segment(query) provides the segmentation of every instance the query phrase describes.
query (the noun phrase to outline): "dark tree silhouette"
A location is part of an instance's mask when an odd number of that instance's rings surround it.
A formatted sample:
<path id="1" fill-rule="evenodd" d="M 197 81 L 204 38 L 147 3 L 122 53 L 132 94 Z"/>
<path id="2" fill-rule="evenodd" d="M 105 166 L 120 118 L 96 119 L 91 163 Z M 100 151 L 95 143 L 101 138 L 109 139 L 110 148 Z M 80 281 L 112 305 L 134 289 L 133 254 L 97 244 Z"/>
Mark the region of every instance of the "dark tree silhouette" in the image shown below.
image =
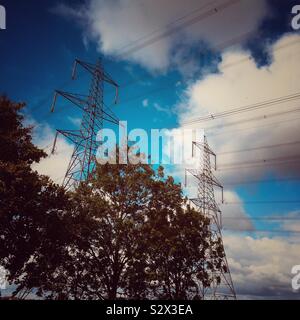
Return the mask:
<path id="1" fill-rule="evenodd" d="M 209 229 L 209 220 L 188 205 L 180 185 L 175 183 L 173 177 L 165 177 L 163 168 L 153 169 L 150 165 L 138 164 L 112 164 L 98 165 L 93 176 L 88 183 L 81 183 L 77 189 L 67 193 L 44 176 L 40 175 L 31 169 L 31 165 L 46 156 L 44 152 L 33 145 L 31 141 L 31 128 L 24 128 L 22 124 L 23 117 L 19 114 L 24 105 L 13 103 L 3 96 L 0 101 L 0 264 L 10 271 L 9 280 L 16 285 L 16 294 L 20 296 L 34 290 L 36 295 L 50 299 L 192 299 L 201 296 L 200 288 L 209 286 L 211 281 L 208 271 L 222 268 L 221 261 L 223 250 L 219 243 L 212 242 Z M 208 252 L 214 258 L 207 261 Z"/>
<path id="2" fill-rule="evenodd" d="M 65 236 L 60 223 L 62 210 L 67 204 L 64 190 L 52 183 L 47 177 L 39 175 L 31 169 L 31 165 L 47 155 L 31 143 L 31 127 L 25 128 L 22 123 L 23 117 L 20 113 L 25 104 L 14 103 L 3 96 L 0 99 L 0 264 L 9 271 L 9 282 L 15 284 L 18 288 L 15 293 L 26 294 L 39 283 L 39 276 L 31 270 L 43 255 L 51 258 L 51 253 L 57 242 Z M 30 283 L 26 283 L 24 276 L 25 272 L 31 272 Z"/>
<path id="3" fill-rule="evenodd" d="M 93 179 L 87 184 L 82 184 L 72 195 L 73 209 L 78 225 L 73 228 L 76 232 L 76 241 L 69 248 L 68 254 L 64 260 L 64 265 L 56 269 L 54 274 L 55 282 L 50 278 L 43 291 L 51 292 L 48 298 L 85 299 L 192 299 L 201 296 L 200 288 L 209 286 L 210 280 L 208 270 L 220 267 L 222 251 L 219 243 L 213 243 L 210 238 L 209 221 L 188 205 L 182 194 L 181 186 L 175 183 L 172 177 L 165 178 L 162 166 L 156 172 L 148 165 L 135 165 L 107 164 L 98 166 Z M 214 252 L 214 263 L 207 264 L 206 259 L 208 252 Z"/>

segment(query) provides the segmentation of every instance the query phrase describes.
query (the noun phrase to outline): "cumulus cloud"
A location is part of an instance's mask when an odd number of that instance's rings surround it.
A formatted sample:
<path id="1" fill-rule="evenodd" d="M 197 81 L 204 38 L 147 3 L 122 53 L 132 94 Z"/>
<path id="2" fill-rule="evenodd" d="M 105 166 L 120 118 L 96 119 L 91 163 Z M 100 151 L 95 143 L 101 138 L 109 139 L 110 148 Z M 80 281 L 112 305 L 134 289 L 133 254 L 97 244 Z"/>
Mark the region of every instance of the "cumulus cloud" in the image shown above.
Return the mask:
<path id="1" fill-rule="evenodd" d="M 221 192 L 215 189 L 215 195 L 216 201 L 222 213 L 221 214 L 222 226 L 224 230 L 234 230 L 239 231 L 243 230 L 248 231 L 253 231 L 255 228 L 252 221 L 250 217 L 245 210 L 243 201 L 239 195 L 233 190 L 224 190 L 224 197 L 225 201 L 222 205 L 221 198 Z M 185 190 L 190 199 L 197 198 L 198 187 L 197 186 L 198 180 L 194 178 L 188 178 L 188 184 Z M 173 176 L 180 177 L 184 182 L 183 170 L 179 169 L 178 171 L 170 171 Z"/>
<path id="2" fill-rule="evenodd" d="M 300 211 L 293 211 L 286 215 L 286 220 L 282 221 L 280 224 L 282 229 L 286 231 L 292 231 L 298 233 L 300 233 Z"/>
<path id="3" fill-rule="evenodd" d="M 233 0 L 207 0 L 203 1 L 195 0 L 160 0 L 159 5 L 154 1 L 148 0 L 144 1 L 120 0 L 113 1 L 97 0 L 89 0 L 84 7 L 78 8 L 71 7 L 61 4 L 51 11 L 58 14 L 76 19 L 83 25 L 85 38 L 87 34 L 98 44 L 99 50 L 108 55 L 138 63 L 151 70 L 165 70 L 174 62 L 182 69 L 182 59 L 180 59 L 182 48 L 192 46 L 202 41 L 209 43 L 213 47 L 225 42 L 229 42 L 233 39 L 254 32 L 267 12 L 267 5 L 265 0 L 243 0 L 239 1 Z M 192 67 L 195 62 L 188 62 Z M 246 37 L 242 37 L 240 41 L 244 41 Z"/>
<path id="4" fill-rule="evenodd" d="M 278 298 L 285 299 L 299 299 L 299 293 L 292 291 L 291 281 L 293 276 L 291 272 L 292 267 L 299 264 L 299 257 L 300 243 L 286 238 L 269 238 L 265 237 L 259 238 L 255 238 L 247 236 L 233 235 L 224 235 L 225 248 L 232 275 L 235 288 L 238 293 L 238 298 L 243 299 L 258 299 L 265 298 L 274 299 Z"/>
<path id="5" fill-rule="evenodd" d="M 291 110 L 297 109 L 299 98 L 236 115 L 199 123 L 187 127 L 192 128 L 204 128 L 209 143 L 217 155 L 218 169 L 215 174 L 221 183 L 237 182 L 247 180 L 259 179 L 271 173 L 277 176 L 293 176 L 299 172 L 299 162 L 291 162 L 287 165 L 277 165 L 263 160 L 285 158 L 281 163 L 298 154 L 297 144 L 285 144 L 289 142 L 297 141 L 300 134 L 300 116 Z M 211 74 L 190 85 L 177 108 L 181 128 L 186 128 L 183 124 L 200 117 L 213 115 L 238 107 L 251 105 L 259 102 L 290 95 L 300 92 L 300 69 L 299 65 L 300 39 L 299 35 L 286 35 L 270 48 L 270 52 L 273 56 L 273 62 L 269 67 L 258 68 L 248 52 L 237 50 L 224 52 L 218 74 Z M 235 286 L 240 298 L 297 298 L 291 287 L 291 268 L 299 262 L 298 256 L 300 244 L 296 236 L 288 235 L 283 238 L 273 238 L 271 233 L 265 233 L 263 237 L 259 232 L 256 237 L 247 237 L 231 231 L 225 231 L 224 244 Z M 249 230 L 253 231 L 254 227 L 244 208 L 243 202 L 234 190 L 226 188 L 224 194 L 225 202 L 233 202 L 239 205 L 221 205 L 224 229 Z M 268 226 L 275 229 L 299 231 L 299 223 L 293 219 L 276 222 L 270 221 Z M 193 198 L 196 192 L 195 183 L 191 179 L 188 192 Z M 177 167 L 175 175 L 183 181 L 184 167 Z M 288 218 L 299 217 L 299 212 L 293 212 L 285 216 Z M 248 167 L 247 163 L 258 161 L 258 166 Z M 230 170 L 230 164 L 235 164 L 238 169 Z M 217 201 L 220 202 L 220 194 L 216 192 Z M 281 147 L 259 147 L 279 145 Z"/>
<path id="6" fill-rule="evenodd" d="M 210 144 L 218 156 L 218 176 L 224 183 L 250 178 L 261 178 L 268 170 L 278 175 L 293 174 L 300 171 L 298 162 L 292 162 L 290 158 L 299 155 L 294 144 L 284 144 L 297 141 L 300 134 L 299 118 L 297 114 L 298 98 L 282 103 L 273 104 L 250 112 L 239 113 L 228 117 L 196 123 L 194 126 L 204 128 Z M 288 35 L 280 40 L 270 49 L 274 59 L 272 64 L 268 67 L 258 68 L 248 52 L 238 51 L 224 52 L 218 74 L 211 74 L 191 85 L 188 89 L 185 97 L 178 108 L 180 123 L 185 124 L 193 119 L 209 115 L 212 119 L 215 114 L 239 107 L 252 105 L 257 103 L 290 95 L 300 92 L 300 69 L 299 65 L 300 39 L 299 35 Z M 285 159 L 289 161 L 289 166 L 281 164 Z M 278 147 L 259 148 L 273 145 L 281 145 Z M 257 166 L 250 168 L 252 162 L 256 162 Z M 239 169 L 232 170 L 232 166 L 239 167 Z M 274 159 L 268 163 L 264 161 Z M 258 149 L 251 149 L 258 146 Z"/>
<path id="7" fill-rule="evenodd" d="M 190 199 L 195 199 L 198 195 L 198 180 L 194 175 L 200 173 L 203 167 L 202 159 L 203 157 L 203 151 L 199 149 L 194 149 L 194 153 L 192 150 L 192 141 L 198 141 L 199 143 L 203 143 L 204 130 L 181 128 L 168 131 L 166 136 L 164 136 L 163 151 L 164 156 L 172 165 L 166 167 L 166 173 L 176 177 L 179 181 L 183 182 L 184 192 Z M 226 189 L 223 194 L 220 189 L 215 188 L 215 200 L 222 212 L 222 222 L 223 228 L 231 230 L 253 230 L 254 228 L 250 218 L 245 211 L 242 199 L 238 195 L 234 190 Z M 192 200 L 190 205 L 193 205 Z"/>
<path id="8" fill-rule="evenodd" d="M 238 196 L 236 192 L 229 190 L 225 190 L 224 195 L 224 199 L 230 203 L 235 203 L 233 204 L 220 204 L 220 208 L 222 213 L 222 224 L 224 229 L 235 230 L 248 230 L 250 231 L 255 229 L 252 223 L 251 219 L 245 210 L 242 199 Z"/>
<path id="9" fill-rule="evenodd" d="M 73 150 L 73 146 L 66 141 L 62 136 L 58 136 L 55 153 L 51 154 L 53 144 L 55 137 L 55 132 L 49 125 L 45 124 L 41 124 L 36 126 L 35 130 L 34 143 L 41 148 L 44 149 L 48 156 L 47 158 L 43 159 L 38 163 L 33 165 L 33 169 L 38 171 L 41 174 L 48 175 L 55 183 L 61 184 L 67 169 L 71 156 Z"/>
<path id="10" fill-rule="evenodd" d="M 246 40 L 243 35 L 248 35 L 255 30 L 267 11 L 266 1 L 256 0 L 250 1 L 246 0 L 237 2 L 225 9 L 205 17 L 205 13 L 225 1 L 217 1 L 179 0 L 162 0 L 159 7 L 156 2 L 149 0 L 145 1 L 119 0 L 113 1 L 89 0 L 84 8 L 70 8 L 62 5 L 56 13 L 81 20 L 86 34 L 97 43 L 99 51 L 119 59 L 123 59 L 138 63 L 151 70 L 165 70 L 174 64 L 186 73 L 195 68 L 195 60 L 190 60 L 184 67 L 182 63 L 186 58 L 186 49 L 204 42 L 214 47 L 240 37 L 240 43 Z M 180 126 L 192 119 L 225 111 L 300 92 L 300 69 L 299 65 L 300 43 L 300 36 L 288 35 L 279 40 L 269 50 L 274 59 L 268 67 L 258 68 L 250 53 L 237 48 L 223 51 L 218 74 L 210 74 L 190 85 L 182 101 L 177 107 Z M 299 117 L 293 110 L 297 109 L 297 99 L 231 117 L 196 124 L 195 127 L 204 127 L 209 143 L 217 154 L 219 169 L 216 174 L 221 183 L 260 178 L 266 174 L 266 169 L 276 175 L 292 175 L 299 172 L 299 164 L 290 162 L 290 166 L 282 166 L 265 162 L 266 159 L 288 158 L 297 154 L 295 145 L 281 145 L 287 142 L 296 141 L 300 133 Z M 240 298 L 282 297 L 297 298 L 291 288 L 291 268 L 299 262 L 300 242 L 294 237 L 279 238 L 263 237 L 250 237 L 225 232 L 224 240 L 226 252 L 234 283 Z M 229 202 L 238 202 L 240 205 L 227 205 L 221 206 L 224 218 L 223 222 L 225 229 L 250 230 L 254 228 L 244 208 L 242 200 L 234 190 L 225 189 L 225 200 Z M 282 229 L 299 231 L 299 225 L 286 220 L 279 225 Z M 203 18 L 196 23 L 181 29 L 176 27 L 202 14 Z M 183 167 L 173 167 L 171 172 L 184 181 Z M 262 148 L 241 152 L 237 151 L 252 148 L 279 144 L 280 148 Z M 262 166 L 247 168 L 246 163 L 253 161 L 261 161 Z M 137 50 L 127 55 L 121 55 L 135 46 Z M 230 164 L 241 166 L 239 170 L 230 170 Z M 135 40 L 144 38 L 140 49 Z M 191 11 L 197 9 L 192 15 L 187 16 Z M 181 17 L 176 23 L 171 22 Z M 143 37 L 150 34 L 148 38 Z"/>

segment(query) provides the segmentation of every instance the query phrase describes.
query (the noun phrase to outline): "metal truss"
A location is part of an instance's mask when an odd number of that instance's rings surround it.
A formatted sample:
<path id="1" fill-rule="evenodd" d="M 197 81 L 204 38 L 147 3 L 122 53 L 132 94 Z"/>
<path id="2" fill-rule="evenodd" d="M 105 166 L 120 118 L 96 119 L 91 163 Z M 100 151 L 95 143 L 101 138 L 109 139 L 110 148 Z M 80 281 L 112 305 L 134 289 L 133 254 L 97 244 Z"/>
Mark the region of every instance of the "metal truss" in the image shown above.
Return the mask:
<path id="1" fill-rule="evenodd" d="M 187 184 L 187 173 L 189 173 L 195 177 L 198 181 L 197 192 L 197 198 L 190 200 L 199 211 L 202 214 L 210 220 L 210 232 L 212 242 L 219 243 L 223 251 L 223 256 L 220 268 L 211 272 L 210 268 L 207 268 L 211 280 L 212 279 L 210 287 L 204 287 L 200 284 L 200 289 L 202 293 L 202 298 L 205 299 L 219 300 L 236 299 L 236 295 L 229 268 L 224 248 L 222 237 L 222 226 L 221 211 L 215 199 L 214 188 L 217 187 L 221 189 L 223 203 L 223 187 L 212 172 L 211 161 L 212 156 L 214 159 L 214 169 L 217 169 L 216 154 L 212 151 L 207 142 L 207 138 L 205 136 L 203 143 L 197 142 L 193 142 L 193 156 L 195 156 L 195 148 L 200 149 L 201 161 L 198 169 L 186 169 L 185 180 L 185 184 Z M 206 259 L 206 263 L 213 262 L 214 256 L 211 248 L 207 253 Z"/>
<path id="2" fill-rule="evenodd" d="M 111 78 L 109 74 L 105 72 L 100 59 L 94 64 L 78 60 L 75 61 L 72 73 L 72 79 L 76 79 L 77 67 L 80 66 L 86 71 L 90 73 L 92 77 L 89 93 L 85 95 L 56 90 L 54 96 L 50 112 L 54 112 L 58 97 L 60 96 L 67 100 L 83 112 L 79 130 L 57 130 L 52 151 L 54 154 L 58 135 L 60 134 L 70 140 L 74 145 L 74 149 L 62 184 L 65 189 L 76 188 L 81 181 L 88 181 L 95 167 L 96 159 L 96 153 L 100 143 L 97 139 L 97 132 L 103 128 L 103 122 L 106 121 L 115 124 L 119 124 L 119 119 L 116 118 L 112 112 L 104 103 L 104 84 L 105 82 L 115 87 L 116 90 L 115 103 L 117 103 L 118 95 L 118 84 Z"/>

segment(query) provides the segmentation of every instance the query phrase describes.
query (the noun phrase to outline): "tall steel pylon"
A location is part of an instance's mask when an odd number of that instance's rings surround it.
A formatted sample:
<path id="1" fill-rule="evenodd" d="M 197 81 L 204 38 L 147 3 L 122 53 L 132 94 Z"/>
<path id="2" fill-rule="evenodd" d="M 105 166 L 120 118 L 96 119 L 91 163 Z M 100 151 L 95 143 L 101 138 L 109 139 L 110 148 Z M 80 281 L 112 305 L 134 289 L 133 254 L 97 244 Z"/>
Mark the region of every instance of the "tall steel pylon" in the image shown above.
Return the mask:
<path id="1" fill-rule="evenodd" d="M 214 187 L 220 188 L 222 192 L 222 203 L 223 201 L 223 187 L 212 172 L 211 161 L 211 157 L 213 157 L 215 161 L 215 170 L 216 168 L 216 154 L 212 151 L 207 142 L 207 138 L 205 136 L 203 142 L 193 142 L 193 157 L 195 154 L 195 147 L 200 151 L 201 158 L 200 167 L 197 169 L 186 169 L 186 173 L 188 172 L 198 179 L 198 184 L 197 191 L 198 195 L 196 199 L 191 199 L 192 203 L 197 207 L 202 214 L 210 220 L 210 229 L 212 242 L 219 242 L 223 252 L 221 267 L 217 270 L 211 270 L 207 268 L 209 275 L 212 280 L 210 287 L 205 287 L 201 286 L 202 296 L 203 299 L 221 300 L 224 299 L 236 299 L 236 295 L 225 252 L 222 237 L 222 226 L 221 211 L 215 199 Z M 213 259 L 212 250 L 208 250 L 206 258 L 206 263 Z M 187 175 L 185 175 L 185 184 L 187 184 Z"/>
<path id="2" fill-rule="evenodd" d="M 104 70 L 101 60 L 99 58 L 96 64 L 87 63 L 76 59 L 74 65 L 72 75 L 73 81 L 76 77 L 77 67 L 79 65 L 92 75 L 91 83 L 88 95 L 70 93 L 57 90 L 55 92 L 51 112 L 55 112 L 54 111 L 58 96 L 61 96 L 69 101 L 82 110 L 83 114 L 79 130 L 57 130 L 52 151 L 54 153 L 58 135 L 61 134 L 75 144 L 73 152 L 63 181 L 63 186 L 65 189 L 76 188 L 80 181 L 87 181 L 95 168 L 96 158 L 96 153 L 100 143 L 97 139 L 97 132 L 102 129 L 104 120 L 116 124 L 120 122 L 114 115 L 112 111 L 104 103 L 104 83 L 106 82 L 116 88 L 116 96 L 115 103 L 117 103 L 118 91 L 118 84 Z"/>

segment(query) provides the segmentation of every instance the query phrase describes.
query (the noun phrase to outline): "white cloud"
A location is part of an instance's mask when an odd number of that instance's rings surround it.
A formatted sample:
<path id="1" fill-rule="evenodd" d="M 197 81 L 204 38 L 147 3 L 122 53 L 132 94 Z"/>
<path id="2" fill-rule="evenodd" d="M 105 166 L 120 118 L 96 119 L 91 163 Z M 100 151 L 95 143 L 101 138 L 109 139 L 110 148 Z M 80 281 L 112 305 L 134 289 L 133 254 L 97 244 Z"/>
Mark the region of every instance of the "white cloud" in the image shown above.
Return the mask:
<path id="1" fill-rule="evenodd" d="M 224 190 L 224 204 L 221 203 L 221 192 L 215 189 L 215 195 L 216 201 L 221 211 L 222 226 L 224 230 L 247 230 L 251 231 L 255 229 L 251 220 L 251 217 L 249 216 L 244 208 L 244 204 L 242 200 L 236 192 L 232 190 Z M 185 190 L 191 199 L 197 198 L 197 193 L 198 189 L 197 184 L 198 182 L 196 178 L 188 176 L 188 184 Z M 179 169 L 177 172 L 169 170 L 169 174 L 178 177 L 182 181 L 184 181 L 184 175 L 182 169 Z M 227 201 L 230 204 L 226 204 Z"/>
<path id="2" fill-rule="evenodd" d="M 142 103 L 144 107 L 148 107 L 149 103 L 149 100 L 148 99 L 144 99 Z"/>
<path id="3" fill-rule="evenodd" d="M 299 293 L 292 292 L 291 281 L 293 276 L 291 272 L 292 267 L 299 264 L 299 258 L 300 242 L 292 241 L 287 238 L 255 238 L 247 236 L 233 235 L 226 235 L 224 238 L 225 248 L 235 287 L 238 294 L 238 298 L 243 299 L 280 298 L 299 299 Z"/>
<path id="4" fill-rule="evenodd" d="M 208 75 L 190 86 L 177 109 L 179 113 L 179 121 L 181 125 L 192 119 L 225 111 L 238 107 L 244 106 L 300 92 L 300 68 L 299 64 L 300 44 L 300 36 L 294 35 L 286 35 L 269 49 L 274 58 L 270 67 L 258 68 L 249 53 L 236 50 L 223 53 L 223 59 L 220 65 L 218 74 Z M 293 145 L 262 149 L 250 152 L 224 153 L 228 151 L 241 150 L 258 146 L 274 145 L 288 142 L 297 141 L 300 134 L 299 117 L 298 113 L 284 114 L 272 118 L 268 115 L 296 109 L 300 101 L 294 100 L 250 112 L 246 112 L 230 117 L 196 124 L 190 127 L 205 128 L 209 143 L 217 154 L 219 167 L 227 163 L 242 163 L 273 158 L 286 157 L 299 154 L 298 149 Z M 224 237 L 225 248 L 237 293 L 240 298 L 300 298 L 292 291 L 291 282 L 291 269 L 295 264 L 299 264 L 299 256 L 300 244 L 297 236 L 290 236 L 283 238 L 272 238 L 270 233 L 265 233 L 265 237 L 260 237 L 258 232 L 257 237 L 244 237 L 240 233 L 234 234 L 227 231 Z M 299 172 L 299 163 L 290 163 L 290 166 L 280 166 L 256 167 L 245 169 L 217 171 L 216 175 L 221 183 L 258 179 L 266 174 L 266 167 L 278 176 L 292 175 Z M 233 190 L 225 189 L 225 201 L 240 204 L 221 206 L 224 218 L 223 222 L 225 229 L 249 229 L 254 228 L 244 208 L 243 202 Z M 277 229 L 299 231 L 299 223 L 287 220 L 275 223 L 269 222 Z M 183 180 L 183 168 L 177 168 L 176 176 Z M 299 213 L 295 212 L 285 216 L 292 217 Z M 236 217 L 231 220 L 224 217 Z M 221 197 L 216 193 L 219 202 Z M 256 121 L 248 121 L 254 117 Z M 190 180 L 189 184 L 197 183 Z"/>
<path id="5" fill-rule="evenodd" d="M 166 113 L 167 115 L 171 115 L 173 112 L 173 110 L 169 107 L 164 107 L 157 103 L 154 103 L 153 106 L 156 111 Z"/>
<path id="6" fill-rule="evenodd" d="M 222 224 L 224 229 L 235 230 L 253 230 L 254 228 L 250 218 L 248 214 L 246 213 L 242 199 L 238 196 L 236 192 L 225 189 L 224 196 L 225 201 L 231 203 L 236 203 L 234 204 L 220 204 L 220 208 L 222 212 L 223 222 Z M 238 205 L 235 204 L 238 203 Z"/>
<path id="7" fill-rule="evenodd" d="M 180 121 L 182 123 L 201 116 L 214 114 L 236 108 L 300 92 L 300 84 L 299 80 L 300 74 L 299 58 L 300 50 L 300 36 L 290 35 L 284 37 L 271 48 L 274 58 L 273 63 L 268 67 L 258 68 L 248 53 L 236 51 L 223 53 L 223 61 L 219 67 L 220 73 L 210 75 L 190 86 L 186 92 L 186 96 L 178 108 Z M 272 114 L 292 110 L 298 107 L 298 99 L 289 102 L 273 105 L 265 108 L 243 113 L 213 121 L 199 122 L 195 126 L 205 128 L 208 141 L 218 156 L 218 164 L 220 169 L 223 165 L 223 171 L 218 171 L 218 176 L 222 182 L 242 180 L 250 177 L 254 179 L 263 176 L 266 171 L 266 167 L 245 168 L 238 170 L 226 170 L 226 164 L 241 164 L 258 160 L 263 162 L 264 160 L 298 155 L 297 149 L 294 144 L 278 148 L 267 148 L 247 152 L 231 153 L 225 152 L 257 147 L 296 141 L 300 133 L 299 119 L 297 122 L 297 113 L 285 114 L 274 117 L 268 117 Z M 290 163 L 290 166 L 281 166 L 269 165 L 267 169 L 272 169 L 273 173 L 280 175 L 297 172 L 299 168 L 298 164 Z M 275 125 L 269 126 L 275 121 L 280 122 Z M 255 121 L 248 121 L 254 117 Z"/>
<path id="8" fill-rule="evenodd" d="M 281 223 L 281 227 L 283 230 L 297 232 L 295 233 L 300 233 L 300 211 L 293 211 L 286 215 L 286 220 L 282 221 Z"/>
<path id="9" fill-rule="evenodd" d="M 34 143 L 39 147 L 44 149 L 49 156 L 38 163 L 33 165 L 33 169 L 38 171 L 41 174 L 47 175 L 55 182 L 59 184 L 62 183 L 65 174 L 70 160 L 73 149 L 73 146 L 66 141 L 62 136 L 58 136 L 55 153 L 51 155 L 51 152 L 55 137 L 55 132 L 46 124 L 40 124 L 37 128 L 36 126 Z"/>
<path id="10" fill-rule="evenodd" d="M 167 174 L 175 177 L 184 184 L 184 193 L 191 199 L 197 198 L 199 181 L 190 170 L 201 170 L 203 163 L 198 159 L 202 159 L 203 154 L 199 149 L 194 150 L 194 154 L 192 157 L 192 146 L 191 141 L 198 141 L 199 143 L 203 141 L 203 131 L 198 129 L 199 130 L 182 130 L 176 129 L 170 130 L 165 138 L 162 151 L 165 157 L 173 163 L 177 163 L 171 166 L 167 166 L 166 169 Z M 222 202 L 222 192 L 215 187 L 215 200 L 222 212 L 222 224 L 224 229 L 233 230 L 253 230 L 254 228 L 250 218 L 245 211 L 243 201 L 234 190 L 225 189 L 223 196 L 224 205 Z M 174 156 L 174 159 L 170 154 L 171 152 Z M 169 138 L 173 136 L 173 140 Z M 175 162 L 175 154 L 177 159 Z M 193 207 L 193 202 L 190 203 Z"/>
<path id="11" fill-rule="evenodd" d="M 266 0 L 254 0 L 228 1 L 220 0 L 210 1 L 188 0 L 184 1 L 178 0 L 162 0 L 158 3 L 151 0 L 140 1 L 134 0 L 118 0 L 114 1 L 96 0 L 89 0 L 86 5 L 80 9 L 64 5 L 60 5 L 53 10 L 55 13 L 74 18 L 84 25 L 85 35 L 89 34 L 91 38 L 97 42 L 99 50 L 109 55 L 115 56 L 119 59 L 125 59 L 136 62 L 152 70 L 165 70 L 173 63 L 177 63 L 182 69 L 182 61 L 178 61 L 177 49 L 197 44 L 200 40 L 208 41 L 213 47 L 255 30 L 267 11 Z M 137 48 L 137 43 L 144 48 L 126 56 L 120 55 L 132 47 Z M 214 10 L 224 3 L 229 3 L 228 8 Z M 189 26 L 185 28 L 177 28 L 185 24 Z M 170 37 L 163 35 L 171 33 Z M 188 23 L 192 20 L 197 23 Z M 144 40 L 135 42 L 140 39 Z"/>
<path id="12" fill-rule="evenodd" d="M 227 50 L 223 54 L 223 60 L 219 67 L 220 73 L 209 75 L 190 86 L 182 103 L 178 108 L 180 123 L 208 114 L 212 114 L 274 98 L 300 92 L 300 68 L 299 64 L 300 36 L 290 35 L 283 38 L 270 48 L 274 58 L 273 63 L 268 67 L 258 68 L 248 52 Z M 233 235 L 226 232 L 224 238 L 225 248 L 236 289 L 240 297 L 273 297 L 284 297 L 297 298 L 291 288 L 291 267 L 299 262 L 300 242 L 295 238 L 244 237 L 238 234 Z M 242 153 L 225 153 L 223 151 L 245 149 L 250 147 L 277 144 L 297 140 L 300 128 L 297 114 L 288 114 L 264 120 L 247 121 L 252 118 L 261 118 L 272 113 L 296 109 L 298 100 L 231 117 L 205 123 L 210 144 L 218 155 L 218 164 L 235 163 L 296 155 L 295 148 L 290 146 Z M 149 0 L 140 2 L 125 0 L 112 1 L 90 0 L 86 11 L 80 12 L 89 22 L 85 27 L 97 43 L 100 51 L 115 57 L 121 48 L 150 32 L 164 27 L 167 23 L 199 6 L 199 0 L 162 0 L 159 7 L 154 1 Z M 181 57 L 178 47 L 195 45 L 199 40 L 205 40 L 216 46 L 255 29 L 266 12 L 266 2 L 258 0 L 252 1 L 244 0 L 223 12 L 181 31 L 174 36 L 163 38 L 126 58 L 150 69 L 164 70 L 174 63 L 180 65 Z M 237 217 L 232 221 L 224 219 L 225 228 L 249 229 L 254 228 L 245 211 L 242 201 L 233 190 L 225 190 L 225 199 L 229 202 L 242 202 L 237 206 L 226 205 L 222 207 L 224 217 Z M 221 182 L 260 178 L 265 174 L 265 167 L 256 167 L 252 169 L 216 172 Z M 278 175 L 292 174 L 300 169 L 297 164 L 288 166 L 273 166 L 272 171 Z M 289 230 L 293 227 L 291 222 L 283 222 L 282 227 Z M 72 15 L 65 7 L 61 14 Z M 176 176 L 183 177 L 181 167 Z M 52 166 L 43 164 L 44 170 Z M 220 128 L 207 129 L 216 125 Z M 193 60 L 188 67 L 194 67 Z M 299 225 L 294 224 L 295 232 Z M 277 121 L 276 125 L 269 125 Z"/>

